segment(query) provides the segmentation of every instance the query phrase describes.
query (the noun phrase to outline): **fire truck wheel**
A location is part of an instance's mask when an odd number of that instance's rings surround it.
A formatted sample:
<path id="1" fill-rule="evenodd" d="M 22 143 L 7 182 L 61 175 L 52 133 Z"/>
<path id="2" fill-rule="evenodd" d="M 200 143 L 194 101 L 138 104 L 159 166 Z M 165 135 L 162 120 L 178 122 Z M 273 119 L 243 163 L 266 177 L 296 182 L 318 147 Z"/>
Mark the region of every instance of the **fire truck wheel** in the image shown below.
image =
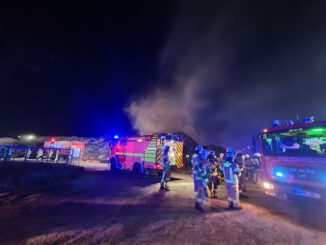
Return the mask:
<path id="1" fill-rule="evenodd" d="M 135 176 L 139 177 L 143 176 L 142 170 L 140 165 L 139 163 L 135 163 L 132 170 L 132 175 Z"/>
<path id="2" fill-rule="evenodd" d="M 110 171 L 114 173 L 115 172 L 117 171 L 116 165 L 117 163 L 116 164 L 116 159 L 115 158 L 111 158 L 110 160 L 110 164 L 111 168 L 110 166 Z"/>

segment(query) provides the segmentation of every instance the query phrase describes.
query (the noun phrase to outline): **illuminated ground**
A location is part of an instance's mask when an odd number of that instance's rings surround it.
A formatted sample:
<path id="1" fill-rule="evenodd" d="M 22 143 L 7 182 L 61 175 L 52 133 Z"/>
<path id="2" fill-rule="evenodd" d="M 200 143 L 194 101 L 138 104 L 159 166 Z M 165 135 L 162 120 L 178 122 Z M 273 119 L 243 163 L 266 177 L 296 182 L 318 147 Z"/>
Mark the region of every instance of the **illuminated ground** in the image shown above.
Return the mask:
<path id="1" fill-rule="evenodd" d="M 31 195 L 0 195 L 0 240 L 2 244 L 20 243 L 25 244 L 63 243 L 70 244 L 104 243 L 113 244 L 310 244 L 326 244 L 326 219 L 325 210 L 304 207 L 294 204 L 263 198 L 255 190 L 251 190 L 249 197 L 243 200 L 244 211 L 229 211 L 225 208 L 224 189 L 220 191 L 220 198 L 212 203 L 213 208 L 205 214 L 198 213 L 193 207 L 193 186 L 189 176 L 178 174 L 171 184 L 171 192 L 159 192 L 157 178 L 133 179 L 124 174 L 113 175 L 105 171 L 86 172 L 82 177 L 62 187 Z"/>

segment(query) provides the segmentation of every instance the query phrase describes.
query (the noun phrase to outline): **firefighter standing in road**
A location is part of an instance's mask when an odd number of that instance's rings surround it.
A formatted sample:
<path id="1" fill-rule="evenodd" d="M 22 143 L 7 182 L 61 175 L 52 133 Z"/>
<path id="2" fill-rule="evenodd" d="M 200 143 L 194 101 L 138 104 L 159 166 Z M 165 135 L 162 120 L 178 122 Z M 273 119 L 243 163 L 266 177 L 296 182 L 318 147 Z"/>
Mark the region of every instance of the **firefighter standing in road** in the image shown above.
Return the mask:
<path id="1" fill-rule="evenodd" d="M 217 198 L 217 190 L 219 183 L 220 185 L 219 178 L 219 169 L 218 160 L 213 150 L 211 150 L 208 152 L 208 156 L 206 161 L 208 170 L 208 185 L 210 196 L 210 197 L 215 198 Z"/>
<path id="2" fill-rule="evenodd" d="M 170 168 L 169 158 L 168 153 L 169 155 L 170 146 L 166 145 L 163 149 L 163 153 L 162 158 L 163 162 L 162 163 L 162 174 L 160 190 L 169 190 L 168 186 L 167 185 L 168 180 L 169 176 L 169 166 Z"/>
<path id="3" fill-rule="evenodd" d="M 261 155 L 260 153 L 256 153 L 253 155 L 252 164 L 252 172 L 253 172 L 252 174 L 253 182 L 256 184 L 260 181 L 259 174 L 256 173 L 260 171 L 259 170 L 261 166 Z"/>
<path id="4" fill-rule="evenodd" d="M 171 177 L 171 173 L 175 170 L 176 166 L 176 151 L 175 146 L 171 146 L 169 150 L 168 156 L 169 162 L 169 166 L 168 181 L 170 181 Z"/>
<path id="5" fill-rule="evenodd" d="M 194 188 L 194 192 L 196 193 L 195 200 L 195 208 L 201 211 L 204 211 L 202 206 L 206 200 L 207 194 L 207 179 L 205 167 L 205 151 L 202 147 L 202 146 L 197 145 L 195 149 L 195 153 L 192 157 L 193 172 Z"/>
<path id="6" fill-rule="evenodd" d="M 241 156 L 241 161 L 242 159 L 240 166 L 238 165 L 240 169 L 240 173 L 238 180 L 239 178 L 239 189 L 243 192 L 247 192 L 246 184 L 246 180 L 248 176 L 248 168 L 247 168 L 249 164 L 250 158 L 249 154 L 246 154 Z"/>
<path id="7" fill-rule="evenodd" d="M 222 172 L 223 170 L 224 176 L 224 181 L 226 186 L 228 197 L 228 206 L 231 210 L 233 208 L 240 209 L 241 209 L 239 198 L 239 190 L 238 186 L 239 182 L 238 178 L 240 174 L 240 170 L 235 161 L 235 151 L 233 148 L 229 147 L 226 152 L 226 159 L 223 163 L 221 167 Z"/>

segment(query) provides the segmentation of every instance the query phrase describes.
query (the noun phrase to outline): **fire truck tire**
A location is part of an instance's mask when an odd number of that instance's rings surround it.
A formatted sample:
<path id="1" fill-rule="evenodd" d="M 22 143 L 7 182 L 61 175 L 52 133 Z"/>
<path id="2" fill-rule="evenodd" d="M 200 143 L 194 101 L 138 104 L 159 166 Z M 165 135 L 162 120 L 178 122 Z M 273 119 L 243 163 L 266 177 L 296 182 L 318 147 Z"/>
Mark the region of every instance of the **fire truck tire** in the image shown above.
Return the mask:
<path id="1" fill-rule="evenodd" d="M 110 164 L 111 168 L 110 166 L 110 171 L 113 173 L 117 172 L 117 166 L 116 168 L 117 162 L 115 158 L 111 158 L 110 160 Z"/>
<path id="2" fill-rule="evenodd" d="M 141 177 L 143 176 L 143 172 L 140 164 L 139 163 L 135 163 L 133 166 L 132 173 L 133 176 Z"/>

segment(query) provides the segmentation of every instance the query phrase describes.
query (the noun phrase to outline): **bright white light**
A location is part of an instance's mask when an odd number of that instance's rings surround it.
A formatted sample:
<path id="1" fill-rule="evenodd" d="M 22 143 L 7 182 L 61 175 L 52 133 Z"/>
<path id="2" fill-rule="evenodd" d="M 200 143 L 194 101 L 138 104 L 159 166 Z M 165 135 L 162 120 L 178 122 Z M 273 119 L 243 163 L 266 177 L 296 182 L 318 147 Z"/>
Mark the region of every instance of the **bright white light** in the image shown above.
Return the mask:
<path id="1" fill-rule="evenodd" d="M 28 140 L 32 140 L 36 138 L 35 137 L 34 135 L 28 135 L 27 138 Z"/>
<path id="2" fill-rule="evenodd" d="M 283 177 L 284 176 L 282 172 L 277 172 L 274 174 L 278 177 Z"/>
<path id="3" fill-rule="evenodd" d="M 20 137 L 22 139 L 26 141 L 31 141 L 35 139 L 37 137 L 35 135 L 31 134 L 27 135 L 24 135 Z"/>
<path id="4" fill-rule="evenodd" d="M 272 190 L 274 188 L 272 184 L 267 182 L 264 182 L 263 185 L 264 188 L 270 190 Z"/>

